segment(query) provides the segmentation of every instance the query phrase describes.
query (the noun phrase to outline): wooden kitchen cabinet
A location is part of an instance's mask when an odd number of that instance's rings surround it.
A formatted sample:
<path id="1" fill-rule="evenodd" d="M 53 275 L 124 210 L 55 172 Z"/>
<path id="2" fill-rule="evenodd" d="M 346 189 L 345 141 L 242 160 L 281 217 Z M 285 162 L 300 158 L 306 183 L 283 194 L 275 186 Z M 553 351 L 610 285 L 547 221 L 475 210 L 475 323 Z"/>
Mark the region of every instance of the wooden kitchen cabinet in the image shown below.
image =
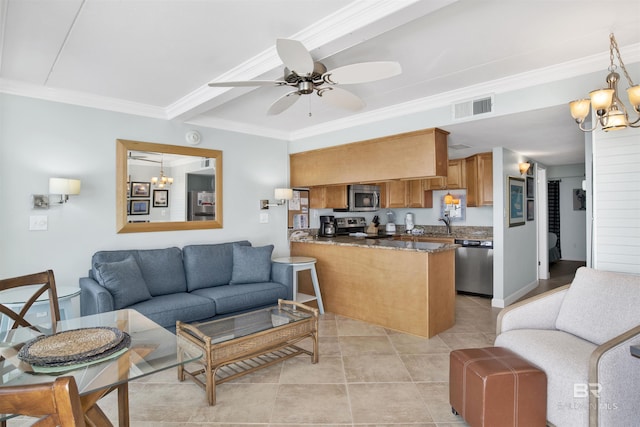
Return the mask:
<path id="1" fill-rule="evenodd" d="M 410 180 L 406 182 L 406 208 L 425 208 L 425 191 L 424 184 L 426 180 Z"/>
<path id="2" fill-rule="evenodd" d="M 385 193 L 386 200 L 385 200 L 387 208 L 402 208 L 406 207 L 406 181 L 401 181 L 390 181 L 385 183 L 386 190 Z"/>
<path id="3" fill-rule="evenodd" d="M 422 179 L 428 177 L 446 176 L 448 165 L 447 140 L 448 131 L 433 128 L 331 147 L 303 152 L 290 154 L 290 184 L 295 187 L 311 187 L 338 184 L 369 183 L 403 179 Z"/>
<path id="4" fill-rule="evenodd" d="M 466 178 L 465 163 L 465 159 L 448 160 L 447 176 L 434 178 L 425 179 L 423 184 L 424 190 L 434 190 L 457 189 L 465 188 L 466 183 L 465 176 Z"/>
<path id="5" fill-rule="evenodd" d="M 310 209 L 322 209 L 326 208 L 337 209 L 343 209 L 347 208 L 347 185 L 341 185 L 337 186 L 319 186 L 310 188 Z"/>
<path id="6" fill-rule="evenodd" d="M 492 161 L 492 153 L 482 153 L 465 158 L 465 166 L 467 194 L 467 207 L 476 207 L 489 205 L 493 205 L 493 184 Z"/>
<path id="7" fill-rule="evenodd" d="M 465 159 L 455 159 L 453 160 L 449 160 L 448 165 L 448 173 L 446 182 L 447 184 L 447 189 L 457 189 L 466 188 L 466 176 Z"/>

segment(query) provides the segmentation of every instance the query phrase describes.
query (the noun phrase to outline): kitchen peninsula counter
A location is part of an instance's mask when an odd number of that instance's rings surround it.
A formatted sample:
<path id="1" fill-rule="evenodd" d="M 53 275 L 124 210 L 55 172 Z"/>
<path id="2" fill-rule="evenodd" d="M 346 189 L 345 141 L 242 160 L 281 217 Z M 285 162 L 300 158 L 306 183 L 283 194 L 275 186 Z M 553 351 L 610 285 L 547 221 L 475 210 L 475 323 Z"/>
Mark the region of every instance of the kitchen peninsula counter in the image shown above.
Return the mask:
<path id="1" fill-rule="evenodd" d="M 340 236 L 331 238 L 310 238 L 291 241 L 291 256 L 309 256 L 317 259 L 317 269 L 324 306 L 326 311 L 347 317 L 361 320 L 387 328 L 424 337 L 431 337 L 452 327 L 455 322 L 455 250 L 459 245 L 447 243 L 432 243 L 394 240 L 389 238 L 369 239 L 347 236 Z M 301 275 L 299 284 L 301 292 L 311 292 L 312 287 L 308 277 Z"/>

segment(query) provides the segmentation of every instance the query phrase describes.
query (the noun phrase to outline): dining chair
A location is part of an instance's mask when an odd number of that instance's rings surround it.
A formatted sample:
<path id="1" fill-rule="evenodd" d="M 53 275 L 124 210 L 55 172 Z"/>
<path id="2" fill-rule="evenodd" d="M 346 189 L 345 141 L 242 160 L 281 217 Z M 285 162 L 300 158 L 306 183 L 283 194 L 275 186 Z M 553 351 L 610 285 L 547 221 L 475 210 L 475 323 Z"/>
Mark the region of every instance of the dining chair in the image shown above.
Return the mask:
<path id="1" fill-rule="evenodd" d="M 13 321 L 13 325 L 8 328 L 8 330 L 14 329 L 18 327 L 28 327 L 35 328 L 35 326 L 25 319 L 27 313 L 41 295 L 48 291 L 51 325 L 53 333 L 55 332 L 56 324 L 60 319 L 60 313 L 55 282 L 54 274 L 52 270 L 48 270 L 43 272 L 5 279 L 0 280 L 0 291 L 8 290 L 26 286 L 40 286 L 34 288 L 33 293 L 29 298 L 23 298 L 25 302 L 19 312 L 15 312 L 6 305 L 0 304 L 0 313 L 9 317 L 9 322 Z"/>
<path id="2" fill-rule="evenodd" d="M 54 382 L 48 383 L 0 387 L 0 413 L 20 415 L 35 417 L 43 417 L 36 421 L 32 426 L 45 427 L 53 426 L 70 427 L 85 427 L 85 422 L 79 392 L 74 378 L 70 376 L 56 378 Z"/>

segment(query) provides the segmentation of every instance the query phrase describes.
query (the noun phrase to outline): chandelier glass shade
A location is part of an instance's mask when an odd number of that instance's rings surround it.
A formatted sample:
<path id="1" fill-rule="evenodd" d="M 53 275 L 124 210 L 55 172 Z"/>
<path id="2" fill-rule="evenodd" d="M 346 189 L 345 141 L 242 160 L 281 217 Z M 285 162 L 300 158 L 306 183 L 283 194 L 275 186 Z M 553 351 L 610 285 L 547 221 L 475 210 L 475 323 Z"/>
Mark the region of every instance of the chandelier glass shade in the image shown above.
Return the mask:
<path id="1" fill-rule="evenodd" d="M 618 130 L 630 127 L 636 128 L 640 126 L 640 85 L 634 84 L 623 62 L 614 34 L 610 33 L 610 60 L 609 73 L 606 78 L 607 88 L 594 90 L 589 93 L 589 99 L 579 99 L 569 103 L 571 114 L 582 131 L 587 132 L 595 130 L 599 123 L 604 131 Z M 630 104 L 637 116 L 636 121 L 630 122 L 626 108 L 618 96 L 618 84 L 621 76 L 615 71 L 618 67 L 613 63 L 616 56 L 629 85 L 627 92 Z M 597 120 L 592 129 L 583 128 L 584 122 L 589 113 L 592 107 L 597 116 Z"/>
<path id="2" fill-rule="evenodd" d="M 171 177 L 166 176 L 164 172 L 163 161 L 163 157 L 161 157 L 160 168 L 160 173 L 159 177 L 155 177 L 155 176 L 151 178 L 151 183 L 158 188 L 164 188 L 165 186 L 173 184 L 173 178 Z"/>

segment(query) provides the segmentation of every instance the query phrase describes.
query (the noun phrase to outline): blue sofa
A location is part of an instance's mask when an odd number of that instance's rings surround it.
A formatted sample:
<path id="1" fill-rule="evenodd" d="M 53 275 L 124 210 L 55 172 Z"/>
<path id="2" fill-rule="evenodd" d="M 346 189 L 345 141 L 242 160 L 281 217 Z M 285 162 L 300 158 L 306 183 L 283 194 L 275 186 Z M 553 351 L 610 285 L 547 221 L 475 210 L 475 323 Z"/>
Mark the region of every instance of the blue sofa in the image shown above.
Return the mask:
<path id="1" fill-rule="evenodd" d="M 172 247 L 163 249 L 99 251 L 94 254 L 88 276 L 79 279 L 81 312 L 83 316 L 126 308 L 134 309 L 164 327 L 173 331 L 177 320 L 189 323 L 223 317 L 276 304 L 279 298 L 293 300 L 292 266 L 271 262 L 272 245 L 254 248 L 248 241 L 226 243 L 191 245 L 182 248 Z"/>

